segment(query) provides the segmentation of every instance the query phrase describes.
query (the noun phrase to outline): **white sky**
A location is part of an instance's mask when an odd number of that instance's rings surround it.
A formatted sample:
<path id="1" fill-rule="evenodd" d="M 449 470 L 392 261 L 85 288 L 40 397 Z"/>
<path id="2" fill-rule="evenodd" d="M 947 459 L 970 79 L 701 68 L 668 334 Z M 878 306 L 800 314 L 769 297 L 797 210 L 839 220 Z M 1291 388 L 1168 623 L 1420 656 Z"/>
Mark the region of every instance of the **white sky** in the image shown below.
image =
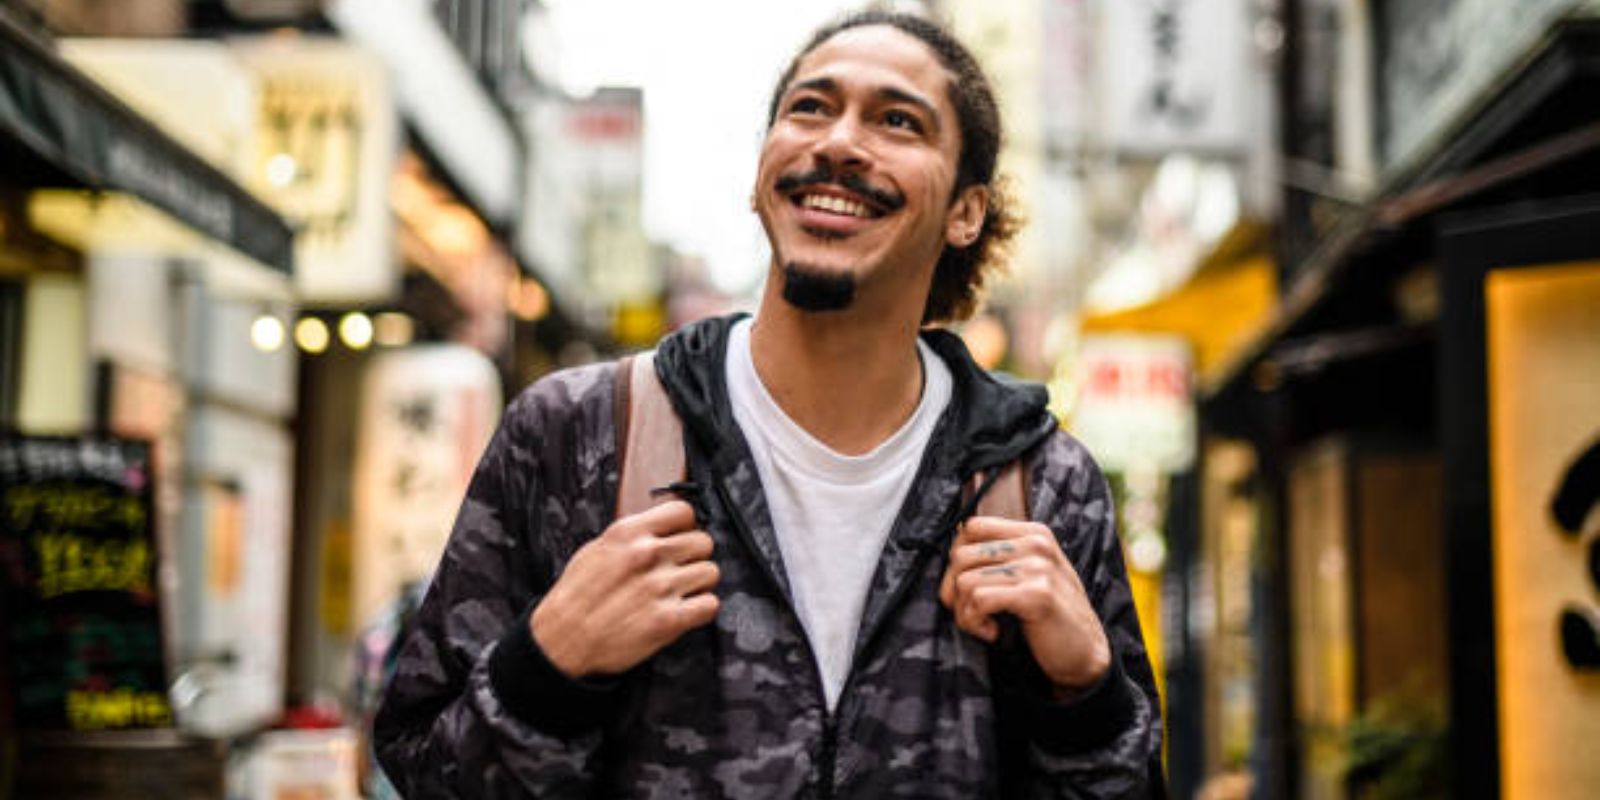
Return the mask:
<path id="1" fill-rule="evenodd" d="M 650 237 L 707 259 L 713 280 L 726 291 L 750 289 L 762 276 L 767 255 L 759 223 L 747 205 L 761 139 L 768 93 L 788 58 L 816 26 L 861 3 L 857 0 L 676 0 L 545 0 L 558 52 L 558 79 L 577 94 L 599 85 L 630 85 L 645 89 L 644 222 Z"/>

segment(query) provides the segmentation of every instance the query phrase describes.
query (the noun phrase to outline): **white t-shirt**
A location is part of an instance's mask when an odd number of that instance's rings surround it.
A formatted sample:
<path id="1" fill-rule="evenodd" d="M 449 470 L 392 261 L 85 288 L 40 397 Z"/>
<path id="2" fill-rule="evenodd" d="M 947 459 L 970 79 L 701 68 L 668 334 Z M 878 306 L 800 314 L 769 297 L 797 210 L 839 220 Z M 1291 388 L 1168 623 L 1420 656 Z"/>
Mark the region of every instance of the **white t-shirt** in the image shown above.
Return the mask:
<path id="1" fill-rule="evenodd" d="M 750 354 L 751 319 L 736 323 L 731 329 L 726 362 L 726 378 L 733 414 L 751 448 L 773 522 L 799 616 L 817 658 L 829 709 L 835 707 L 849 668 L 867 592 L 885 542 L 913 480 L 933 430 L 951 396 L 952 380 L 949 370 L 931 348 L 918 339 L 925 383 L 918 407 L 903 426 L 871 452 L 857 456 L 840 454 L 817 440 L 787 416 L 761 383 Z"/>

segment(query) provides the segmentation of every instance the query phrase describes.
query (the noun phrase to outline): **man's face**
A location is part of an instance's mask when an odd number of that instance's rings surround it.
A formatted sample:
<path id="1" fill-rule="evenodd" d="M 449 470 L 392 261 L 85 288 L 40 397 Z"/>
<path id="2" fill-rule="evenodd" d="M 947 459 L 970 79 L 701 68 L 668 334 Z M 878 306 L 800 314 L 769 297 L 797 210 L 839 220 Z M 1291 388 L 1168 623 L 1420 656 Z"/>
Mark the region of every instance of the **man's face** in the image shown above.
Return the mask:
<path id="1" fill-rule="evenodd" d="M 918 303 L 925 299 L 934 266 L 947 241 L 964 245 L 971 215 L 964 202 L 950 203 L 961 145 L 958 119 L 948 97 L 948 74 L 932 51 L 919 40 L 890 26 L 865 26 L 842 31 L 804 56 L 781 97 L 762 150 L 754 192 L 755 206 L 770 241 L 775 264 L 784 270 L 785 297 L 805 310 L 827 310 L 849 304 L 851 292 L 914 292 Z"/>

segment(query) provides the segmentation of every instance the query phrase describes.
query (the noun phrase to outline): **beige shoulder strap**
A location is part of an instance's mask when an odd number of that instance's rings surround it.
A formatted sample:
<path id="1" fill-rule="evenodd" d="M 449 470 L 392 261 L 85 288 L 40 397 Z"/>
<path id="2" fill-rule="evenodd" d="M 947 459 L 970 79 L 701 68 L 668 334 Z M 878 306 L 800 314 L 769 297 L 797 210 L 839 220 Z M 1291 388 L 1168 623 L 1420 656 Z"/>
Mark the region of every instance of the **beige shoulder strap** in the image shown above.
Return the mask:
<path id="1" fill-rule="evenodd" d="M 1027 501 L 1027 493 L 1022 466 L 1023 460 L 1019 458 L 1005 465 L 988 492 L 979 499 L 976 514 L 980 516 L 991 516 L 1020 521 L 1030 520 Z M 980 482 L 981 476 L 975 476 L 975 480 Z"/>
<path id="2" fill-rule="evenodd" d="M 641 512 L 656 504 L 659 500 L 651 496 L 651 490 L 684 480 L 686 475 L 681 423 L 655 371 L 653 350 L 618 362 L 617 385 L 620 422 L 622 426 L 618 456 L 620 462 L 616 512 L 617 518 Z"/>

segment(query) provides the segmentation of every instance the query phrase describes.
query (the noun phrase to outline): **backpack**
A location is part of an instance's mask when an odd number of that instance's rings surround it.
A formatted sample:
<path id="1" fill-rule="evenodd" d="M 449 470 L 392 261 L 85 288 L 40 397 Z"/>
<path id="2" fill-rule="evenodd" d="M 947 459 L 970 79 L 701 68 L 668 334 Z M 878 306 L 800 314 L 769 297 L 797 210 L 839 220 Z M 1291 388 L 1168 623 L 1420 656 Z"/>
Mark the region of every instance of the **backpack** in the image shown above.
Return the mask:
<path id="1" fill-rule="evenodd" d="M 615 518 L 641 512 L 656 504 L 656 490 L 684 480 L 686 476 L 681 422 L 655 371 L 653 350 L 618 360 L 615 369 L 615 414 L 619 476 Z M 975 475 L 966 490 L 968 498 L 977 497 L 975 514 L 1024 521 L 1029 520 L 1027 491 L 1022 461 L 1019 457 L 989 476 Z"/>

